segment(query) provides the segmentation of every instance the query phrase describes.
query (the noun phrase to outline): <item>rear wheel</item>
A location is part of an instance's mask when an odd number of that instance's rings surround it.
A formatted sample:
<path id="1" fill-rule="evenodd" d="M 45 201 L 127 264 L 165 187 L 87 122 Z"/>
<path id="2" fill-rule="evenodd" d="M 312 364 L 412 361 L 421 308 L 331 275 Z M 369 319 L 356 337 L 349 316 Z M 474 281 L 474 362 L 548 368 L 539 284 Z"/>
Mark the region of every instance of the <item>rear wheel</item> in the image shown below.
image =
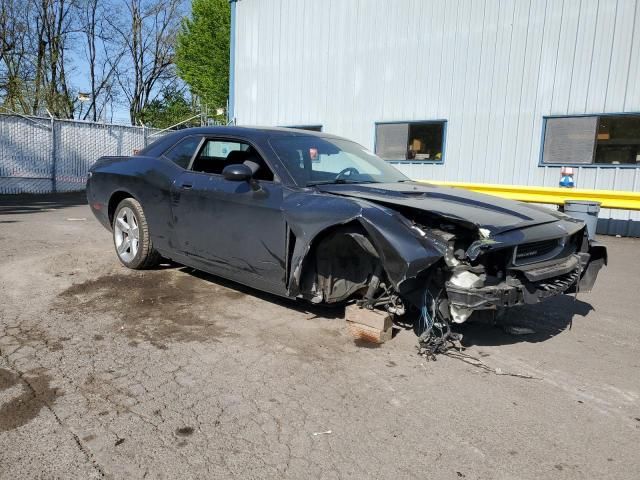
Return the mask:
<path id="1" fill-rule="evenodd" d="M 132 198 L 126 198 L 120 202 L 116 208 L 113 218 L 113 234 L 114 244 L 119 260 L 127 267 L 133 269 L 144 269 L 156 266 L 159 262 L 160 256 L 151 243 L 147 222 L 142 207 L 138 201 Z"/>

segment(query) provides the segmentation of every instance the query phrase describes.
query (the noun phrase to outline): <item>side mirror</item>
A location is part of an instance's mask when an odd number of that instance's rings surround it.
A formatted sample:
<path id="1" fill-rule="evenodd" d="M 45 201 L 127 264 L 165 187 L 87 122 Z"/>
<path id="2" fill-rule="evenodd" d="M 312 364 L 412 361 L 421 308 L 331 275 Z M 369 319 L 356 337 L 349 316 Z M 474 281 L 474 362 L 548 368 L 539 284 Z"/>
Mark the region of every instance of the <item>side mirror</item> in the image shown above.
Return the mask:
<path id="1" fill-rule="evenodd" d="M 253 173 L 250 167 L 246 165 L 242 164 L 233 164 L 225 167 L 222 172 L 223 176 L 226 180 L 235 181 L 244 181 L 248 180 L 252 177 Z"/>

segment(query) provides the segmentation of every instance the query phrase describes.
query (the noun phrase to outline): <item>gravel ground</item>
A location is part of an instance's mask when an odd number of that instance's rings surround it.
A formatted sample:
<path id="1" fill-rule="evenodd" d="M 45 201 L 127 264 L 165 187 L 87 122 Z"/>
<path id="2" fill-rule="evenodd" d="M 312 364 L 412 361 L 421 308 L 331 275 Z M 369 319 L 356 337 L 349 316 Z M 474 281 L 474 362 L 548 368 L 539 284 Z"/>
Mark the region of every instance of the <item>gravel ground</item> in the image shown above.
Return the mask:
<path id="1" fill-rule="evenodd" d="M 541 479 L 597 478 L 636 479 L 640 477 L 640 327 L 637 313 L 640 309 L 639 240 L 602 237 L 610 250 L 610 265 L 601 275 L 595 292 L 577 298 L 558 297 L 542 305 L 515 310 L 508 318 L 513 323 L 535 326 L 536 335 L 512 336 L 495 327 L 469 323 L 462 330 L 467 351 L 503 376 L 446 356 L 432 363 L 416 355 L 414 333 L 404 329 L 390 342 L 376 349 L 357 344 L 348 336 L 340 310 L 325 310 L 267 295 L 177 265 L 140 273 L 127 270 L 117 262 L 109 233 L 94 220 L 81 195 L 0 197 L 0 458 L 0 478 L 336 478 Z M 521 378 L 503 374 L 516 373 L 536 378 Z"/>

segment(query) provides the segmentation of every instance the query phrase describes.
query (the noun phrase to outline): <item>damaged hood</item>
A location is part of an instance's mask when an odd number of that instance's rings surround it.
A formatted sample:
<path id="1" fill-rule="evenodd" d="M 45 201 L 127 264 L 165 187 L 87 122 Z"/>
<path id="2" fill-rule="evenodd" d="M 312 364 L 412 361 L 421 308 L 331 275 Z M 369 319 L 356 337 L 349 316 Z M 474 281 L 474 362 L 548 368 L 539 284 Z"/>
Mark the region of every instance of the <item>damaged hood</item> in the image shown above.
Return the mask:
<path id="1" fill-rule="evenodd" d="M 509 231 L 557 221 L 568 218 L 549 209 L 488 195 L 481 194 L 458 188 L 439 186 L 414 182 L 401 182 L 397 183 L 361 184 L 339 184 L 317 185 L 318 189 L 325 193 L 368 200 L 391 207 L 400 206 L 425 211 L 455 221 L 474 224 L 479 228 L 485 228 L 495 235 Z"/>

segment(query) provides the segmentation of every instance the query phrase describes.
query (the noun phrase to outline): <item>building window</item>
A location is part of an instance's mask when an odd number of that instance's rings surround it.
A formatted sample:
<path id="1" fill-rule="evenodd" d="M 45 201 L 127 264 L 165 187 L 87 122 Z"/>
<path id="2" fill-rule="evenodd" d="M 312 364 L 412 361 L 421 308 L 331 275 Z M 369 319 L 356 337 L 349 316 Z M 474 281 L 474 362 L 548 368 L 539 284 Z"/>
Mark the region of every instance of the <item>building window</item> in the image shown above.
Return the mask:
<path id="1" fill-rule="evenodd" d="M 598 115 L 574 117 L 552 117 L 546 119 L 542 162 L 546 164 L 581 165 L 640 165 L 640 114 L 622 114 L 618 115 Z"/>
<path id="2" fill-rule="evenodd" d="M 377 155 L 386 160 L 414 160 L 428 162 L 442 162 L 443 156 L 445 125 L 446 121 L 427 121 L 423 122 L 389 123 L 376 123 L 376 140 L 375 151 Z"/>

